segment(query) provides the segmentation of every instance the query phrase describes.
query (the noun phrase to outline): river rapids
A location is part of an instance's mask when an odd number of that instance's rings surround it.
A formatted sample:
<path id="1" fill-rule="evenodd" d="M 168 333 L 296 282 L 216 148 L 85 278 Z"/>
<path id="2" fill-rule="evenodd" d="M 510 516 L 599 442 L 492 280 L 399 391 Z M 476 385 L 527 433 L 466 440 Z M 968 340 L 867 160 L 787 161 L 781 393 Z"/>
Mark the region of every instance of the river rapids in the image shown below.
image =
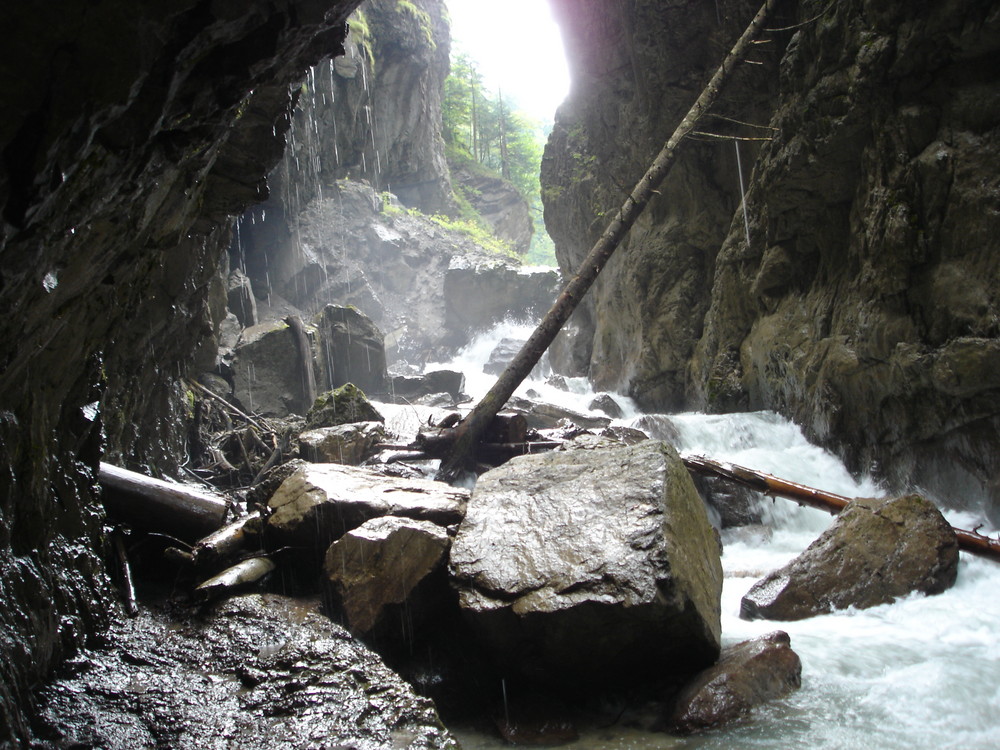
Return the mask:
<path id="1" fill-rule="evenodd" d="M 796 622 L 744 621 L 738 618 L 741 598 L 756 580 L 795 557 L 831 523 L 832 515 L 779 498 L 768 502 L 765 529 L 723 531 L 725 580 L 722 598 L 723 645 L 728 645 L 779 629 L 787 631 L 803 665 L 801 689 L 754 712 L 745 722 L 683 739 L 619 724 L 609 727 L 580 727 L 580 738 L 566 747 L 590 750 L 622 750 L 634 748 L 960 748 L 975 750 L 1000 747 L 1000 564 L 962 552 L 956 586 L 938 596 L 910 595 L 890 604 L 863 610 L 845 610 Z M 717 415 L 690 413 L 669 415 L 681 435 L 678 451 L 735 463 L 850 497 L 884 494 L 872 480 L 853 478 L 834 455 L 808 442 L 799 428 L 772 412 Z M 454 361 L 439 365 L 466 372 L 466 390 L 478 400 L 496 379 L 482 373 L 482 364 L 500 338 L 526 338 L 532 327 L 507 323 L 473 341 Z M 584 412 L 594 395 L 584 379 L 570 380 L 570 392 L 556 389 L 539 380 L 525 381 L 517 394 L 533 389 L 546 400 Z M 457 729 L 456 733 L 466 750 L 505 747 L 503 740 Z M 957 527 L 975 528 L 983 519 L 944 510 L 949 521 Z M 617 424 L 630 425 L 641 415 L 628 399 L 614 396 L 627 414 Z"/>

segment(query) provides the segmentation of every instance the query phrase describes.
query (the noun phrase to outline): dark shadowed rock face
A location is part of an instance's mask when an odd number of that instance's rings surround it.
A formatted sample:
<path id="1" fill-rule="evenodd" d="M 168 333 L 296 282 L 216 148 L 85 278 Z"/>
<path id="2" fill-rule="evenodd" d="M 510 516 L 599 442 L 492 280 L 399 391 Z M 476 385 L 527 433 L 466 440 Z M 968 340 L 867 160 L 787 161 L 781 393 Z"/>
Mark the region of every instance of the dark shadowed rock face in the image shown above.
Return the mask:
<path id="1" fill-rule="evenodd" d="M 719 652 L 721 575 L 719 548 L 687 472 L 672 449 L 660 442 L 647 441 L 628 448 L 570 451 L 519 457 L 480 477 L 451 550 L 451 574 L 467 619 L 490 647 L 504 671 L 572 689 L 645 679 L 676 678 L 713 663 Z"/>
<path id="2" fill-rule="evenodd" d="M 351 383 L 366 393 L 374 395 L 387 392 L 386 356 L 382 332 L 372 320 L 355 309 L 327 304 L 315 320 L 319 335 L 318 357 L 319 363 L 319 382 L 324 389 L 336 389 Z"/>
<path id="3" fill-rule="evenodd" d="M 175 380 L 190 366 L 195 373 L 214 365 L 211 337 L 225 310 L 226 284 L 217 267 L 229 239 L 229 217 L 267 195 L 263 177 L 280 158 L 290 107 L 289 88 L 308 66 L 339 49 L 344 19 L 356 3 L 281 0 L 243 3 L 75 3 L 47 9 L 32 4 L 4 3 L 0 10 L 0 263 L 0 557 L 0 744 L 24 737 L 29 689 L 102 624 L 113 610 L 99 553 L 101 513 L 94 480 L 105 428 L 110 456 L 168 470 L 180 451 L 183 434 L 175 427 L 185 399 Z"/>
<path id="4" fill-rule="evenodd" d="M 39 722 L 44 740 L 52 747 L 100 747 L 109 750 L 132 750 L 143 747 L 191 748 L 238 747 L 246 750 L 308 747 L 399 748 L 454 748 L 458 746 L 441 724 L 431 701 L 420 697 L 343 628 L 319 613 L 315 604 L 270 594 L 234 597 L 198 618 L 185 613 L 144 612 L 139 618 L 115 625 L 118 648 L 85 652 L 69 664 L 71 673 L 44 690 Z"/>
<path id="5" fill-rule="evenodd" d="M 712 410 L 772 408 L 800 423 L 811 437 L 838 450 L 857 472 L 875 469 L 895 486 L 924 486 L 952 504 L 1000 513 L 1000 451 L 998 352 L 1000 348 L 1000 255 L 993 251 L 1000 224 L 995 207 L 1000 172 L 998 74 L 1000 23 L 990 4 L 885 2 L 812 0 L 782 7 L 777 27 L 823 15 L 757 49 L 764 63 L 729 85 L 715 112 L 774 129 L 738 131 L 743 135 L 769 134 L 769 143 L 739 145 L 748 208 L 744 222 L 733 143 L 688 140 L 672 173 L 611 264 L 578 321 L 589 333 L 586 361 L 599 386 L 624 388 L 645 407 Z M 563 269 L 573 269 L 603 224 L 600 215 L 620 205 L 620 184 L 630 187 L 700 89 L 706 68 L 716 63 L 755 8 L 744 2 L 615 3 L 556 0 L 574 66 L 574 91 L 561 110 L 542 165 L 546 218 Z M 701 130 L 731 133 L 732 123 L 706 118 Z"/>
<path id="6" fill-rule="evenodd" d="M 876 499 L 859 498 L 851 502 L 828 529 L 800 555 L 787 565 L 754 584 L 742 600 L 740 616 L 745 619 L 796 620 L 847 607 L 866 608 L 890 602 L 896 598 L 914 592 L 938 594 L 954 585 L 958 570 L 958 544 L 952 528 L 931 503 L 917 494 L 898 498 Z"/>
<path id="7" fill-rule="evenodd" d="M 443 85 L 450 66 L 450 31 L 443 0 L 415 0 L 403 4 L 395 0 L 365 0 L 351 21 L 351 32 L 345 43 L 346 55 L 335 61 L 325 61 L 310 70 L 294 119 L 293 136 L 286 157 L 273 175 L 274 195 L 264 208 L 279 220 L 288 220 L 290 230 L 297 214 L 314 198 L 322 197 L 333 183 L 344 178 L 366 182 L 379 191 L 390 190 L 408 206 L 430 214 L 454 212 L 454 200 L 441 130 Z"/>
<path id="8" fill-rule="evenodd" d="M 788 633 L 777 631 L 754 639 L 724 648 L 719 662 L 700 673 L 685 687 L 677 699 L 667 720 L 667 726 L 673 731 L 688 733 L 715 727 L 741 717 L 758 705 L 783 697 L 801 686 L 801 660 L 791 648 Z"/>

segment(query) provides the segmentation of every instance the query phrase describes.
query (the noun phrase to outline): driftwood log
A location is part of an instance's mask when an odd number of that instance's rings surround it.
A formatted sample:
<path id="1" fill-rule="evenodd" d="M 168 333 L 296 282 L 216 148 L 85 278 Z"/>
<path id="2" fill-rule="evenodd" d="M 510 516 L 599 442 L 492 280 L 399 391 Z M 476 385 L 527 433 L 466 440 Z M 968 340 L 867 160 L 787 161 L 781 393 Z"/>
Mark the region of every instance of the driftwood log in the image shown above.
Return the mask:
<path id="1" fill-rule="evenodd" d="M 186 485 L 162 481 L 103 462 L 100 465 L 99 477 L 105 507 L 111 515 L 137 528 L 169 534 L 187 540 L 196 540 L 222 527 L 225 521 L 229 505 L 225 499 Z"/>
<path id="2" fill-rule="evenodd" d="M 835 514 L 839 513 L 852 500 L 848 497 L 813 488 L 738 465 L 717 461 L 700 456 L 687 456 L 682 459 L 689 471 L 705 476 L 715 477 L 738 484 L 768 495 L 781 496 Z M 977 532 L 953 527 L 961 550 L 1000 562 L 1000 542 Z"/>

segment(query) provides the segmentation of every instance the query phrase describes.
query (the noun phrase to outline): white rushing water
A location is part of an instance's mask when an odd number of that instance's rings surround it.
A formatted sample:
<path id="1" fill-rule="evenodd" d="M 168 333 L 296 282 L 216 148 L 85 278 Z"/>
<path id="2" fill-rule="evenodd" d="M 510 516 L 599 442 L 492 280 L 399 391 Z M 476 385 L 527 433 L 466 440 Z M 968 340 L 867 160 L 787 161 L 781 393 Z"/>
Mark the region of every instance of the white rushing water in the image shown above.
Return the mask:
<path id="1" fill-rule="evenodd" d="M 779 629 L 787 631 L 803 665 L 801 690 L 754 712 L 749 721 L 684 739 L 618 726 L 591 731 L 581 727 L 581 738 L 566 747 L 594 750 L 637 748 L 958 748 L 980 750 L 1000 747 L 1000 564 L 962 552 L 957 584 L 938 596 L 912 595 L 887 605 L 859 611 L 846 610 L 797 622 L 740 621 L 740 598 L 760 576 L 792 559 L 833 521 L 829 514 L 776 498 L 768 511 L 771 536 L 724 534 L 722 622 L 724 644 L 731 644 Z M 681 433 L 680 453 L 696 453 L 754 468 L 849 497 L 882 494 L 871 481 L 855 481 L 835 456 L 809 443 L 798 428 L 775 414 L 759 412 L 727 415 L 681 414 L 670 417 Z M 507 324 L 469 345 L 454 362 L 441 365 L 465 371 L 468 392 L 478 400 L 496 378 L 482 375 L 481 366 L 500 337 L 526 338 L 532 327 Z M 546 399 L 584 412 L 593 394 L 584 380 L 572 380 L 569 394 L 536 380 L 522 384 L 519 394 L 533 388 Z M 500 740 L 459 731 L 458 736 L 467 750 L 506 746 Z M 944 513 L 955 526 L 972 529 L 981 520 L 948 512 Z M 627 399 L 615 397 L 629 416 L 618 423 L 630 424 L 639 413 Z"/>

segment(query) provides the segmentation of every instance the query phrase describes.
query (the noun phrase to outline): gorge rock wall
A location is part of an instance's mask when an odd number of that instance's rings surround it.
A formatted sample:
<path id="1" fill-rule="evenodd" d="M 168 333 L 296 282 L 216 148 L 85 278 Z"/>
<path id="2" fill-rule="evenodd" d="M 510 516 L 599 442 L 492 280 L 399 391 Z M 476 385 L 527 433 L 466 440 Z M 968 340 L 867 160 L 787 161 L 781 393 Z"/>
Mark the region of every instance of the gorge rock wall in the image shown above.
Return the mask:
<path id="1" fill-rule="evenodd" d="M 273 196 L 267 207 L 275 217 L 286 217 L 289 222 L 313 199 L 321 196 L 338 179 L 366 181 L 377 191 L 392 191 L 406 206 L 428 213 L 452 214 L 455 206 L 441 129 L 443 88 L 450 64 L 450 32 L 443 0 L 419 0 L 403 3 L 393 0 L 366 0 L 352 17 L 344 55 L 311 68 L 305 80 L 286 157 L 272 176 Z"/>
<path id="2" fill-rule="evenodd" d="M 116 606 L 102 560 L 102 512 L 95 482 L 101 454 L 134 465 L 168 470 L 178 454 L 182 437 L 174 420 L 183 401 L 178 379 L 188 370 L 214 364 L 214 351 L 204 348 L 225 310 L 226 287 L 216 270 L 230 240 L 230 218 L 267 194 L 264 177 L 279 159 L 293 101 L 288 90 L 311 64 L 341 49 L 345 19 L 358 3 L 287 0 L 239 3 L 187 1 L 169 4 L 113 2 L 42 7 L 8 2 L 0 11 L 3 49 L 0 59 L 0 308 L 0 581 L 0 746 L 16 745 L 28 738 L 32 688 L 63 658 L 100 630 Z"/>
<path id="3" fill-rule="evenodd" d="M 273 188 L 270 198 L 241 219 L 229 264 L 248 275 L 263 317 L 282 318 L 291 305 L 311 317 L 327 304 L 356 306 L 385 332 L 390 360 L 415 364 L 448 357 L 445 350 L 463 346 L 476 333 L 503 319 L 511 310 L 526 316 L 547 308 L 555 294 L 553 274 L 519 274 L 517 260 L 481 248 L 469 235 L 429 216 L 456 216 L 452 179 L 464 189 L 472 206 L 493 233 L 523 255 L 531 244 L 532 222 L 528 206 L 510 182 L 489 175 L 488 169 L 447 164 L 442 133 L 442 100 L 449 67 L 450 29 L 443 0 L 404 3 L 393 0 L 366 0 L 351 17 L 345 55 L 313 67 L 306 78 L 291 125 L 285 157 L 268 178 Z"/>
<path id="4" fill-rule="evenodd" d="M 798 421 L 812 438 L 836 450 L 859 472 L 872 471 L 896 486 L 922 486 L 947 503 L 997 513 L 1000 411 L 998 287 L 998 166 L 1000 14 L 995 3 L 880 3 L 853 1 L 784 3 L 770 27 L 800 26 L 772 35 L 754 53 L 760 64 L 729 85 L 713 112 L 771 128 L 770 132 L 705 118 L 700 130 L 772 138 L 761 145 L 739 144 L 748 205 L 744 221 L 734 145 L 688 138 L 681 159 L 576 319 L 588 346 L 576 347 L 599 388 L 624 388 L 648 409 L 773 409 Z M 572 94 L 562 109 L 542 167 L 546 217 L 564 271 L 575 266 L 604 224 L 601 213 L 615 208 L 687 107 L 755 9 L 744 3 L 703 4 L 638 2 L 628 6 L 555 0 L 575 70 Z"/>

